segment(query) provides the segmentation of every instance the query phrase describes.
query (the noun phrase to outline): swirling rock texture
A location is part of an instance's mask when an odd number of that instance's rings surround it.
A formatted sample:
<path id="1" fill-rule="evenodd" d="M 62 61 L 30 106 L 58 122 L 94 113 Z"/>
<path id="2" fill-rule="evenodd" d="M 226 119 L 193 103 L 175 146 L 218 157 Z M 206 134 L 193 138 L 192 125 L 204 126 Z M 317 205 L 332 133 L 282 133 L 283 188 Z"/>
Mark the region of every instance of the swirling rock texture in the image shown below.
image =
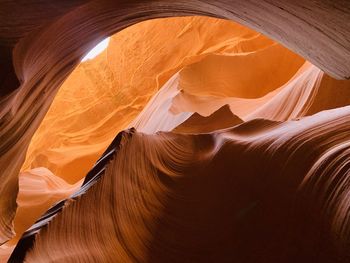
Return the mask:
<path id="1" fill-rule="evenodd" d="M 236 79 L 227 79 L 228 83 L 235 83 L 248 86 L 255 79 L 264 83 L 268 89 L 272 89 L 288 80 L 298 69 L 304 60 L 287 49 L 256 32 L 232 22 L 204 17 L 190 17 L 177 19 L 151 20 L 126 29 L 113 36 L 107 49 L 93 61 L 88 61 L 79 65 L 64 83 L 44 120 L 32 140 L 22 170 L 43 166 L 48 168 L 56 175 L 72 183 L 82 178 L 120 130 L 125 129 L 144 107 L 148 101 L 165 83 L 168 79 L 185 66 L 200 61 L 212 54 L 227 56 L 231 55 L 233 60 L 231 64 L 237 63 L 237 54 L 249 58 L 249 63 L 259 67 L 259 78 L 238 73 Z M 142 125 L 146 130 L 146 123 L 158 125 L 164 124 L 159 115 L 151 118 L 158 118 L 157 122 L 145 120 Z M 265 63 L 264 55 L 276 60 L 273 64 Z M 271 70 L 275 72 L 277 78 L 267 79 Z M 158 94 L 158 97 L 170 98 L 172 94 Z M 248 65 L 227 65 L 238 69 Z M 208 90 L 213 90 L 212 86 L 206 85 Z M 287 63 L 290 67 L 281 67 Z M 225 70 L 227 76 L 231 71 Z M 189 86 L 185 90 L 192 91 Z M 222 77 L 223 84 L 227 81 Z M 175 85 L 174 92 L 178 92 Z M 163 41 L 168 38 L 172 41 Z M 238 85 L 239 90 L 244 89 Z M 152 105 L 161 104 L 157 102 Z"/>
<path id="2" fill-rule="evenodd" d="M 78 190 L 82 182 L 79 182 L 74 185 L 69 185 L 63 180 L 53 174 L 47 168 L 40 167 L 19 174 L 19 188 L 20 190 L 17 199 L 18 207 L 14 221 L 16 236 L 4 245 L 0 247 L 0 261 L 5 263 L 21 236 L 29 227 L 33 225 L 38 218 L 55 203 L 67 198 L 77 190 Z"/>
<path id="3" fill-rule="evenodd" d="M 11 256 L 10 262 L 322 262 L 350 262 L 349 156 L 350 124 L 349 113 L 350 87 L 349 78 L 350 40 L 350 4 L 346 1 L 234 1 L 109 1 L 73 1 L 20 3 L 2 1 L 0 15 L 1 94 L 0 119 L 0 179 L 0 242 L 4 243 L 17 233 L 16 237 L 1 247 L 0 256 L 4 261 L 22 234 L 45 210 L 58 201 L 64 199 L 44 214 L 22 237 Z M 59 88 L 86 52 L 103 38 L 136 23 L 153 18 L 185 15 L 205 15 L 234 20 L 257 31 L 252 30 L 228 21 L 198 17 L 148 21 L 129 28 L 112 37 L 109 48 L 96 59 L 79 65 L 58 92 Z M 119 134 L 91 171 L 86 173 L 119 131 Z M 275 42 L 257 32 L 272 38 Z"/>

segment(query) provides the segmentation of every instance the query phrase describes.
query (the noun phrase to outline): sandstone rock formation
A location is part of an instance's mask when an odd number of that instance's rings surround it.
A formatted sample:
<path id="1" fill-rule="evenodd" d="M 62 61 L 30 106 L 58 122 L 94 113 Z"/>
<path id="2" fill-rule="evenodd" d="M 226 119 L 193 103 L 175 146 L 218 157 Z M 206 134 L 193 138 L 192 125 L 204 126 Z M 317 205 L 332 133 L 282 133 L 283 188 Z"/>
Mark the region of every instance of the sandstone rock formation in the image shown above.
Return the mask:
<path id="1" fill-rule="evenodd" d="M 48 169 L 40 167 L 42 168 L 36 168 L 19 174 L 19 194 L 17 198 L 17 203 L 18 207 L 14 221 L 16 236 L 4 245 L 0 247 L 0 262 L 6 262 L 9 256 L 24 232 L 35 223 L 35 221 L 55 203 L 67 198 L 77 190 L 78 190 L 82 182 L 72 185 L 67 184 L 66 182 L 53 174 Z"/>
<path id="2" fill-rule="evenodd" d="M 118 152 L 99 181 L 85 194 L 71 203 L 45 228 L 37 235 L 34 248 L 26 254 L 26 262 L 66 262 L 76 258 L 85 261 L 120 262 L 181 262 L 185 260 L 193 262 L 231 262 L 235 260 L 239 262 L 347 262 L 349 258 L 349 208 L 347 182 L 347 144 L 344 140 L 349 140 L 349 106 L 338 110 L 332 110 L 294 121 L 281 123 L 264 120 L 254 120 L 220 132 L 200 135 L 187 135 L 168 133 L 149 135 L 136 133 L 124 134 Z M 325 124 L 333 122 L 332 129 Z M 90 206 L 97 201 L 98 206 Z"/>
<path id="3" fill-rule="evenodd" d="M 348 174 L 350 121 L 349 117 L 350 85 L 349 79 L 350 39 L 350 4 L 346 1 L 266 1 L 206 0 L 176 1 L 97 1 L 79 0 L 55 3 L 37 2 L 22 4 L 3 0 L 0 16 L 1 95 L 0 100 L 0 243 L 5 243 L 0 249 L 1 260 L 6 260 L 14 247 L 10 262 L 142 262 L 350 262 L 350 207 Z M 127 27 L 112 37 L 108 49 L 93 61 L 84 62 L 68 77 L 85 53 L 102 39 Z M 128 26 L 147 19 L 182 15 L 204 15 L 238 21 L 252 30 L 229 21 L 204 17 L 174 18 L 163 20 L 150 20 L 132 27 Z M 36 219 L 53 204 L 61 200 L 35 223 Z M 17 244 L 22 232 L 32 225 Z M 103 152 L 103 157 L 90 169 Z"/>
<path id="4" fill-rule="evenodd" d="M 205 17 L 189 17 L 180 19 L 173 18 L 162 20 L 152 20 L 138 24 L 122 31 L 111 38 L 108 48 L 94 60 L 85 62 L 79 65 L 61 87 L 48 113 L 32 140 L 22 170 L 43 166 L 69 182 L 74 183 L 84 177 L 91 167 L 118 132 L 126 128 L 144 107 L 150 98 L 177 72 L 187 65 L 192 64 L 214 54 L 230 55 L 229 60 L 235 62 L 240 54 L 245 54 L 250 58 L 248 63 L 253 64 L 260 60 L 259 77 L 268 76 L 271 70 L 275 71 L 280 76 L 270 80 L 260 79 L 268 89 L 274 89 L 280 84 L 287 81 L 298 69 L 303 62 L 301 58 L 282 46 L 254 31 L 233 22 Z M 248 79 L 253 80 L 258 78 L 241 76 L 241 79 L 227 79 L 227 83 L 237 83 L 237 89 L 243 90 L 250 83 L 242 83 Z M 276 60 L 274 64 L 263 63 L 268 54 Z M 159 120 L 147 121 L 150 125 L 163 123 Z M 230 63 L 229 67 L 238 69 L 247 65 L 239 65 L 235 66 Z M 206 83 L 207 89 L 214 90 L 212 86 Z M 163 97 L 170 98 L 171 94 L 167 94 Z M 229 75 L 231 71 L 222 71 Z M 143 123 L 144 131 L 148 127 Z M 153 119 L 161 116 L 152 116 Z M 190 91 L 190 87 L 185 88 Z"/>

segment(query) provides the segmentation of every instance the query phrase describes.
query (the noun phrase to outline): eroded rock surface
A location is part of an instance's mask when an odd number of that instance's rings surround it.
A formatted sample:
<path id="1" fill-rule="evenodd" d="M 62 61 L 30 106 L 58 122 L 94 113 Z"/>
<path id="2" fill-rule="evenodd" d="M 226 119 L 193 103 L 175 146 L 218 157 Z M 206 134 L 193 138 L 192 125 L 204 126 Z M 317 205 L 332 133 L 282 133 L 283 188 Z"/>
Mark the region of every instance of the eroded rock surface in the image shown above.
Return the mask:
<path id="1" fill-rule="evenodd" d="M 71 262 L 82 261 L 123 262 L 207 262 L 310 262 L 348 262 L 350 248 L 348 166 L 350 81 L 336 79 L 349 78 L 350 40 L 350 4 L 345 1 L 238 1 L 107 1 L 71 1 L 67 3 L 29 3 L 22 5 L 12 1 L 3 1 L 0 13 L 0 53 L 2 60 L 0 71 L 0 243 L 8 242 L 0 248 L 0 258 L 5 261 L 23 232 L 46 210 L 56 202 L 62 200 L 26 232 L 11 258 L 12 262 Z M 252 28 L 258 32 L 228 21 L 203 17 L 195 17 L 148 21 L 129 28 L 112 37 L 109 48 L 94 60 L 83 63 L 66 79 L 86 52 L 103 38 L 138 22 L 153 18 L 195 14 L 214 16 L 237 21 Z M 87 175 L 93 164 L 119 132 L 118 147 L 104 153 L 102 158 Z M 31 232 L 31 246 L 23 246 L 23 239 Z M 136 127 L 128 132 L 120 132 L 130 127 Z M 272 41 L 257 31 L 278 41 Z"/>

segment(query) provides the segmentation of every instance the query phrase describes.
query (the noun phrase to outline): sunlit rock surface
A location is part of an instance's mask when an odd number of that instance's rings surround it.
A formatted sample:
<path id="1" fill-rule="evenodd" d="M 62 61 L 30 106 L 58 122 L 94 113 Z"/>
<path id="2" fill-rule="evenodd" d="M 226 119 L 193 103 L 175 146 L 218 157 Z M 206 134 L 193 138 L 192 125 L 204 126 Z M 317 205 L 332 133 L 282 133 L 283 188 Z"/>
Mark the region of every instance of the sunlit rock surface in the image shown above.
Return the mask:
<path id="1" fill-rule="evenodd" d="M 272 0 L 257 4 L 252 1 L 241 3 L 222 1 L 155 2 L 115 3 L 111 1 L 62 4 L 54 4 L 46 10 L 44 3 L 30 6 L 19 22 L 13 23 L 12 18 L 2 19 L 0 53 L 5 58 L 1 72 L 0 125 L 0 162 L 2 182 L 0 186 L 0 243 L 10 240 L 16 230 L 17 235 L 0 248 L 0 259 L 5 262 L 12 250 L 11 262 L 185 262 L 350 262 L 349 191 L 348 167 L 349 153 L 349 81 L 334 79 L 349 77 L 349 41 L 350 9 L 347 3 L 319 1 L 300 3 Z M 276 39 L 300 55 L 256 32 L 232 22 L 202 17 L 195 17 L 148 21 L 126 29 L 111 38 L 109 46 L 101 55 L 78 66 L 55 95 L 57 90 L 85 52 L 100 40 L 130 24 L 150 18 L 178 14 L 208 14 L 238 20 Z M 46 213 L 33 225 L 37 218 L 53 204 L 65 198 Z M 112 145 L 113 151 L 104 151 L 118 132 Z M 103 152 L 103 156 L 90 171 L 92 165 Z M 19 236 L 32 225 L 17 244 Z M 4 10 L 12 6 L 10 2 L 4 5 Z"/>
<path id="2" fill-rule="evenodd" d="M 254 31 L 233 22 L 203 17 L 192 17 L 188 18 L 171 18 L 144 22 L 126 29 L 112 37 L 106 50 L 93 60 L 89 60 L 79 65 L 62 86 L 44 120 L 32 140 L 22 170 L 38 167 L 47 167 L 56 175 L 73 184 L 84 176 L 118 132 L 126 128 L 144 107 L 152 95 L 158 91 L 172 75 L 181 70 L 180 89 L 192 94 L 201 95 L 216 95 L 248 98 L 259 97 L 285 84 L 297 71 L 303 63 L 303 59 L 282 46 Z M 147 119 L 148 125 L 157 125 L 165 122 L 152 115 L 152 119 Z M 164 95 L 169 99 L 169 95 Z"/>
<path id="3" fill-rule="evenodd" d="M 56 176 L 46 168 L 40 167 L 19 174 L 19 194 L 17 198 L 18 209 L 14 221 L 16 236 L 4 245 L 0 247 L 0 262 L 5 262 L 11 253 L 21 236 L 29 227 L 33 225 L 36 220 L 54 204 L 68 197 L 79 188 L 82 182 L 78 182 L 74 186 L 67 183 L 62 179 Z"/>

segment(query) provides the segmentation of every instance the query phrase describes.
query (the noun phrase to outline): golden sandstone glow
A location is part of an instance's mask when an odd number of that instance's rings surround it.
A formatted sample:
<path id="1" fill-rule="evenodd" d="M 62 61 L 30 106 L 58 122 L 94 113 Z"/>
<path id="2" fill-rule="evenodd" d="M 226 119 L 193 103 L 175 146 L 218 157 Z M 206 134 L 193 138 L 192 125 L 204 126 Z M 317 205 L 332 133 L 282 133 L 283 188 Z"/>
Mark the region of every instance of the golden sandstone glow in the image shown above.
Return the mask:
<path id="1" fill-rule="evenodd" d="M 143 108 L 149 100 L 165 83 L 171 76 L 181 70 L 180 90 L 197 95 L 215 95 L 221 97 L 253 98 L 262 96 L 286 83 L 302 65 L 304 60 L 287 49 L 256 32 L 233 22 L 205 17 L 187 17 L 162 19 L 143 22 L 122 31 L 111 38 L 108 48 L 94 60 L 81 63 L 63 84 L 40 127 L 32 139 L 22 171 L 38 167 L 45 167 L 58 176 L 70 183 L 74 183 L 83 178 L 117 133 L 126 128 Z"/>
<path id="2" fill-rule="evenodd" d="M 106 174 L 88 193 L 70 205 L 40 234 L 34 249 L 27 254 L 26 262 L 44 262 L 49 256 L 52 261 L 60 259 L 62 253 L 69 258 L 78 255 L 83 260 L 99 258 L 105 262 L 113 262 L 112 258 L 120 258 L 119 262 L 138 262 L 147 258 L 152 262 L 166 262 L 168 255 L 178 255 L 169 248 L 184 237 L 183 246 L 188 248 L 194 261 L 201 259 L 200 251 L 191 244 L 199 244 L 204 248 L 209 244 L 217 258 L 223 260 L 230 255 L 230 246 L 240 249 L 241 244 L 232 243 L 218 244 L 210 243 L 218 236 L 227 241 L 225 229 L 242 237 L 240 230 L 232 230 L 229 220 L 237 222 L 262 202 L 274 216 L 280 210 L 268 206 L 273 198 L 272 194 L 261 201 L 256 201 L 262 195 L 253 173 L 261 168 L 278 167 L 267 175 L 280 181 L 281 189 L 290 190 L 286 182 L 277 175 L 303 174 L 310 165 L 299 157 L 303 152 L 288 139 L 309 141 L 320 152 L 325 164 L 330 166 L 327 156 L 340 149 L 341 136 L 324 129 L 325 123 L 335 120 L 334 127 L 344 130 L 345 106 L 350 105 L 350 81 L 337 80 L 282 45 L 255 31 L 231 21 L 200 16 L 157 19 L 139 23 L 129 27 L 112 36 L 106 49 L 94 59 L 85 61 L 78 65 L 61 86 L 50 108 L 31 141 L 19 177 L 18 207 L 14 221 L 16 236 L 0 248 L 0 262 L 7 260 L 22 234 L 53 204 L 72 195 L 81 185 L 85 176 L 118 133 L 133 127 L 137 131 L 124 134 L 120 151 L 107 168 Z M 107 220 L 105 228 L 95 232 L 87 232 L 87 240 L 77 241 L 80 227 L 90 228 L 83 215 L 88 215 L 95 225 L 107 218 L 116 218 L 116 224 Z M 308 188 L 319 168 L 315 161 L 300 185 L 301 192 Z M 332 213 L 335 232 L 342 237 L 348 234 Z M 223 200 L 236 209 L 247 212 L 237 215 L 225 210 Z M 234 184 L 224 165 L 243 177 L 238 177 L 238 185 Z M 226 220 L 213 219 L 205 206 L 206 201 L 214 212 Z M 116 241 L 109 231 L 113 228 L 123 237 Z M 348 206 L 345 201 L 335 210 L 345 221 L 346 213 L 342 214 L 340 206 Z M 251 197 L 243 191 L 250 183 L 254 189 Z M 327 117 L 324 111 L 344 106 L 340 114 L 333 110 Z M 281 160 L 266 158 L 276 152 L 281 152 Z M 93 213 L 90 209 L 95 199 L 101 204 Z M 208 230 L 208 241 L 201 231 L 200 223 Z M 77 251 L 69 247 L 69 242 L 79 244 Z M 260 231 L 257 241 L 262 242 L 266 234 Z M 193 229 L 184 231 L 188 225 L 184 221 L 197 226 Z M 115 207 L 110 207 L 105 200 L 115 200 Z M 249 218 L 258 230 L 261 223 Z M 95 247 L 89 251 L 87 241 L 91 241 Z M 188 212 L 194 210 L 199 213 L 197 218 Z M 207 172 L 200 170 L 201 165 L 208 166 Z M 174 237 L 174 244 L 167 239 L 166 235 Z M 315 157 L 305 149 L 311 161 Z M 279 167 L 280 163 L 286 163 L 286 169 Z M 165 206 L 166 202 L 172 203 L 171 209 Z M 98 244 L 98 237 L 107 242 Z M 258 159 L 260 149 L 265 155 Z M 138 197 L 140 189 L 145 200 Z M 252 166 L 246 172 L 243 165 Z M 294 151 L 289 160 L 288 151 Z M 205 177 L 204 181 L 198 180 L 199 176 Z M 163 252 L 159 244 L 166 246 Z M 282 194 L 282 200 L 289 198 Z M 221 197 L 219 189 L 224 189 Z M 248 204 L 243 209 L 240 204 Z M 217 226 L 217 231 L 209 232 Z M 249 228 L 243 224 L 242 229 Z M 64 232 L 67 225 L 70 229 Z"/>

